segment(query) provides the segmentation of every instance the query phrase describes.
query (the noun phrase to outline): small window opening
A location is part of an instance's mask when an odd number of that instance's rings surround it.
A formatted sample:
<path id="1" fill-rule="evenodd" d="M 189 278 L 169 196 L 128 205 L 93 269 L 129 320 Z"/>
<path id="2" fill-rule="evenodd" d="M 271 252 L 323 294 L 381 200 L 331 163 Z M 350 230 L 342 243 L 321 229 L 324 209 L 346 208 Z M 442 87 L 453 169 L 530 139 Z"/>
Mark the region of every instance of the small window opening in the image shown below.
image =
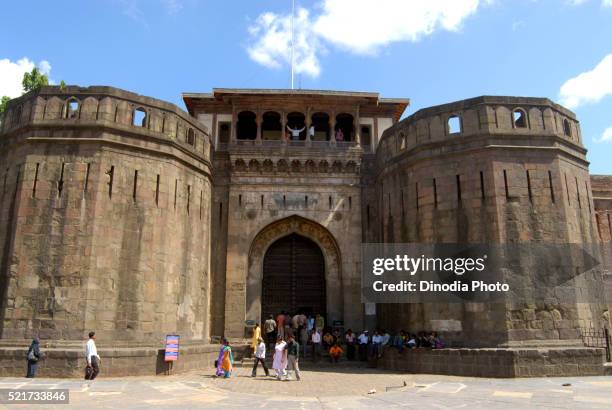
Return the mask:
<path id="1" fill-rule="evenodd" d="M 564 119 L 563 122 L 564 135 L 565 135 L 571 138 L 572 136 L 571 127 L 569 121 L 566 119 Z"/>
<path id="2" fill-rule="evenodd" d="M 517 109 L 512 112 L 513 118 L 513 123 L 515 128 L 526 128 L 527 126 L 527 120 L 526 113 L 521 109 Z"/>
<path id="3" fill-rule="evenodd" d="M 187 143 L 190 145 L 195 146 L 195 134 L 193 129 L 189 128 L 187 136 Z"/>
<path id="4" fill-rule="evenodd" d="M 448 129 L 448 133 L 451 134 L 461 133 L 462 132 L 461 125 L 461 120 L 459 116 L 453 115 L 448 118 L 448 123 L 447 121 Z"/>
<path id="5" fill-rule="evenodd" d="M 147 116 L 146 111 L 142 108 L 138 108 L 134 110 L 133 115 L 133 125 L 136 126 L 140 127 L 144 127 L 146 126 L 146 122 Z"/>
<path id="6" fill-rule="evenodd" d="M 79 104 L 78 100 L 77 100 L 73 98 L 73 99 L 68 100 L 66 107 L 66 115 L 65 117 L 69 119 L 76 118 L 78 117 Z"/>

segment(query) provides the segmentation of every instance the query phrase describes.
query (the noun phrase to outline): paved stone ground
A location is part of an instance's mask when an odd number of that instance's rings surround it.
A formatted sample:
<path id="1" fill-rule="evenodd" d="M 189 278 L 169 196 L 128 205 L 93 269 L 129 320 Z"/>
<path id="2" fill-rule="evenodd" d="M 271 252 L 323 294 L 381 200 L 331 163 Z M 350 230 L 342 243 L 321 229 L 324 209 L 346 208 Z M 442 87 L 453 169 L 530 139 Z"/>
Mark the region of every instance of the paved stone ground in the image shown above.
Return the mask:
<path id="1" fill-rule="evenodd" d="M 90 383 L 81 380 L 51 379 L 0 378 L 0 388 L 69 388 L 71 404 L 50 406 L 40 405 L 0 405 L 0 409 L 34 408 L 79 409 L 135 409 L 162 408 L 166 409 L 223 408 L 326 409 L 387 408 L 407 407 L 421 408 L 459 408 L 482 409 L 510 408 L 514 409 L 537 408 L 573 409 L 577 408 L 612 409 L 612 377 L 508 379 L 485 379 L 428 375 L 414 375 L 386 373 L 372 369 L 352 367 L 331 368 L 327 366 L 317 370 L 312 368 L 303 371 L 303 381 L 280 382 L 262 376 L 252 380 L 249 368 L 237 368 L 231 379 L 215 379 L 201 372 L 170 376 L 113 378 L 102 378 Z M 376 389 L 376 393 L 368 394 L 371 389 Z"/>

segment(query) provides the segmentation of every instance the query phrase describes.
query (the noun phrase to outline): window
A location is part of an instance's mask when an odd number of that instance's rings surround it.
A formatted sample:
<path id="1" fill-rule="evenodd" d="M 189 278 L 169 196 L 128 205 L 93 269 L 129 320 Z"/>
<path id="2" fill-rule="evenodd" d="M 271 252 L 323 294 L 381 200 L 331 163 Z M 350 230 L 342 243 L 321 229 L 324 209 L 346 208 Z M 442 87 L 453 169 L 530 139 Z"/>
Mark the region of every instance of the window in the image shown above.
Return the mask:
<path id="1" fill-rule="evenodd" d="M 220 122 L 219 125 L 219 130 L 218 139 L 219 143 L 228 143 L 230 138 L 230 134 L 231 124 L 230 122 Z"/>
<path id="2" fill-rule="evenodd" d="M 257 131 L 256 114 L 250 111 L 243 111 L 238 114 L 237 119 L 237 132 L 236 136 L 238 140 L 256 140 Z"/>
<path id="3" fill-rule="evenodd" d="M 195 146 L 195 134 L 193 129 L 191 128 L 188 129 L 187 138 L 187 143 L 190 145 Z"/>
<path id="4" fill-rule="evenodd" d="M 447 124 L 448 128 L 448 134 L 455 134 L 460 133 L 462 132 L 461 125 L 461 121 L 460 117 L 456 115 L 453 115 L 448 118 Z"/>
<path id="5" fill-rule="evenodd" d="M 147 116 L 146 111 L 142 108 L 138 108 L 134 110 L 133 115 L 133 125 L 136 126 L 142 127 L 146 127 L 146 122 Z"/>
<path id="6" fill-rule="evenodd" d="M 400 133 L 399 138 L 399 150 L 401 151 L 406 149 L 406 136 L 402 133 Z"/>
<path id="7" fill-rule="evenodd" d="M 512 116 L 514 128 L 526 128 L 527 126 L 527 117 L 525 112 L 521 109 L 516 109 L 512 111 Z"/>
<path id="8" fill-rule="evenodd" d="M 71 119 L 73 118 L 78 118 L 79 103 L 77 99 L 76 98 L 72 98 L 67 101 L 65 109 L 65 118 Z"/>
<path id="9" fill-rule="evenodd" d="M 568 120 L 564 118 L 563 122 L 563 126 L 564 134 L 569 137 L 571 138 L 572 137 L 571 126 Z"/>
<path id="10" fill-rule="evenodd" d="M 362 125 L 361 128 L 361 137 L 360 135 L 361 141 L 361 145 L 368 146 L 372 145 L 371 144 L 371 126 L 369 125 Z"/>

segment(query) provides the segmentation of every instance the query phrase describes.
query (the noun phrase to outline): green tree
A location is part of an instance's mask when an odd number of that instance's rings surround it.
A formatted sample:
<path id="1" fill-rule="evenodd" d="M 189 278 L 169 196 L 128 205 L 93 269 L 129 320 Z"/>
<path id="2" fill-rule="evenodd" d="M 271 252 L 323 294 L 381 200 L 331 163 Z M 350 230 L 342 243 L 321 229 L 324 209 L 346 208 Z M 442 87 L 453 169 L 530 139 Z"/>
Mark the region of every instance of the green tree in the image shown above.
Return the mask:
<path id="1" fill-rule="evenodd" d="M 6 109 L 7 104 L 10 99 L 11 98 L 7 96 L 3 96 L 0 100 L 0 125 L 2 122 L 3 116 Z"/>
<path id="2" fill-rule="evenodd" d="M 22 83 L 23 87 L 24 93 L 26 93 L 30 91 L 35 90 L 43 86 L 48 85 L 48 78 L 46 74 L 41 73 L 38 68 L 34 67 L 30 73 L 26 72 L 24 75 Z"/>

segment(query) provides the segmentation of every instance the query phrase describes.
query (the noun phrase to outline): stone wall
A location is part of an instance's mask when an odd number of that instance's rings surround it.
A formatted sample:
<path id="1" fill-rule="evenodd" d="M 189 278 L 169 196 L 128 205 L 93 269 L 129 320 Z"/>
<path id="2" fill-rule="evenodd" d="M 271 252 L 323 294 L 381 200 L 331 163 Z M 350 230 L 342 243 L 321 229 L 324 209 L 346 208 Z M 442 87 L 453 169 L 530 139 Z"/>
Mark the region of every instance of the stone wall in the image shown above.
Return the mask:
<path id="1" fill-rule="evenodd" d="M 323 252 L 326 265 L 327 309 L 327 321 L 344 320 L 345 326 L 357 328 L 363 325 L 359 286 L 360 276 L 361 201 L 360 168 L 361 148 L 301 147 L 253 147 L 236 145 L 231 147 L 228 158 L 229 174 L 216 199 L 218 209 L 227 209 L 227 245 L 226 251 L 224 333 L 227 337 L 240 338 L 245 336 L 245 320 L 260 321 L 262 262 L 267 247 L 277 239 L 294 232 L 307 237 L 317 243 Z M 214 300 L 222 300 L 218 292 L 213 292 Z M 218 218 L 226 218 L 219 213 Z"/>
<path id="2" fill-rule="evenodd" d="M 383 356 L 378 362 L 378 367 L 390 370 L 410 373 L 435 374 L 477 377 L 512 378 L 512 377 L 599 376 L 605 375 L 602 363 L 605 357 L 603 349 L 587 348 L 521 349 L 407 349 L 400 353 L 394 348 L 387 348 Z"/>
<path id="3" fill-rule="evenodd" d="M 571 112 L 545 99 L 502 97 L 482 97 L 418 111 L 385 132 L 377 153 L 376 201 L 365 206 L 378 208 L 379 232 L 367 232 L 371 241 L 393 242 L 485 244 L 523 243 L 580 244 L 589 249 L 598 242 L 594 208 L 585 149 L 581 144 L 579 124 Z M 568 305 L 553 302 L 516 305 L 468 303 L 462 304 L 379 305 L 379 324 L 395 331 L 402 328 L 412 331 L 438 330 L 446 333 L 446 339 L 461 346 L 505 346 L 530 342 L 537 344 L 547 340 L 566 340 L 570 344 L 579 339 L 579 328 L 601 327 L 606 321 L 605 301 L 585 298 L 583 303 Z M 576 282 L 576 290 L 584 295 L 595 295 L 601 287 L 601 271 L 591 279 Z M 459 126 L 455 133 L 451 132 L 449 120 L 454 117 Z"/>
<path id="4" fill-rule="evenodd" d="M 179 333 L 184 341 L 208 342 L 209 330 L 211 181 L 210 146 L 206 130 L 174 105 L 108 87 L 76 88 L 44 87 L 10 102 L 0 141 L 0 163 L 4 164 L 0 216 L 3 228 L 0 238 L 2 282 L 0 286 L 3 295 L 1 333 L 3 340 L 25 340 L 37 335 L 43 340 L 65 341 L 84 340 L 89 330 L 95 330 L 100 343 L 131 341 L 131 346 L 152 342 L 161 346 L 166 333 Z M 136 120 L 138 109 L 147 115 Z"/>
<path id="5" fill-rule="evenodd" d="M 608 300 L 609 305 L 612 304 L 612 176 L 602 175 L 591 175 L 591 184 L 593 191 L 593 199 L 596 215 L 596 224 L 601 245 L 602 253 L 602 260 Z"/>

